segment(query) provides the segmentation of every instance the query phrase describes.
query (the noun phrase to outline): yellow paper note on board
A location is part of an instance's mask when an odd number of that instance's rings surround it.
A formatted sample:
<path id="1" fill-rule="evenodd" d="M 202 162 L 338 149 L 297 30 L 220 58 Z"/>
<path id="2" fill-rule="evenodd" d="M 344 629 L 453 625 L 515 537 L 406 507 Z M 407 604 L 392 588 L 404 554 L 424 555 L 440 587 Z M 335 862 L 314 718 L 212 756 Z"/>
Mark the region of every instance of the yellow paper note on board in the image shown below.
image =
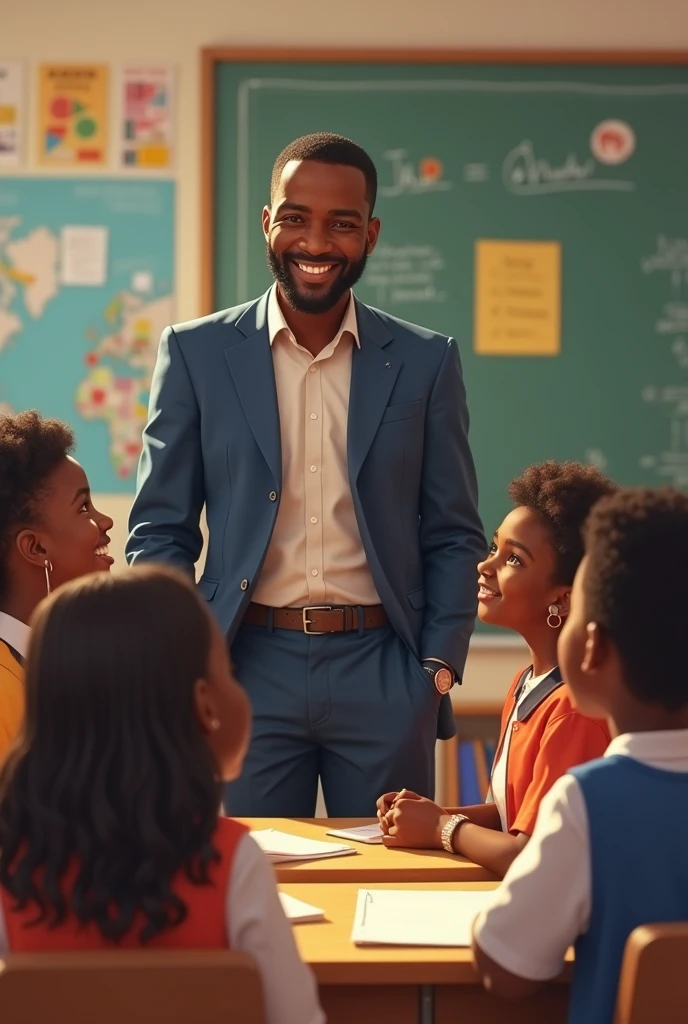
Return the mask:
<path id="1" fill-rule="evenodd" d="M 475 244 L 475 290 L 474 347 L 477 354 L 501 356 L 553 356 L 559 354 L 561 347 L 561 245 L 557 242 L 506 241 L 480 239 Z"/>

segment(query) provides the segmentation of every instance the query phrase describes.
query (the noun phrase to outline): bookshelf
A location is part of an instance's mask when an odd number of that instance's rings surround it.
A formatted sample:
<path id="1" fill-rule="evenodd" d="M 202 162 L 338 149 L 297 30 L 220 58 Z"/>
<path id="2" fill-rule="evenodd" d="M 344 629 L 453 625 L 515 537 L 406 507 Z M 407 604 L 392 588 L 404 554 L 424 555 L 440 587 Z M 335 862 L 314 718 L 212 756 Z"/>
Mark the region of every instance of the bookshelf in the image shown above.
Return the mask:
<path id="1" fill-rule="evenodd" d="M 457 724 L 457 736 L 441 744 L 437 800 L 444 806 L 458 806 L 484 802 L 488 790 L 491 767 L 499 736 L 502 705 L 496 702 L 472 703 L 462 703 L 454 707 Z"/>

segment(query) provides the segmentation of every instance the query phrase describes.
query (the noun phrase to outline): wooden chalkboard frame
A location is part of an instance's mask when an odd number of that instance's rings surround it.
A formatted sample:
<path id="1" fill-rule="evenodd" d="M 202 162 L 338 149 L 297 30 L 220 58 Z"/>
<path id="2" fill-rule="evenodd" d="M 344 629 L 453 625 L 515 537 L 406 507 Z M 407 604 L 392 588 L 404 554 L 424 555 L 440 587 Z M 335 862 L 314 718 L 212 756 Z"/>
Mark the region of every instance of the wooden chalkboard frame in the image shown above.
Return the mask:
<path id="1" fill-rule="evenodd" d="M 201 138 L 201 198 L 200 305 L 199 316 L 214 312 L 215 278 L 215 234 L 214 211 L 216 150 L 215 129 L 216 99 L 215 95 L 216 65 L 223 63 L 275 62 L 310 63 L 319 62 L 342 63 L 398 63 L 419 64 L 452 63 L 539 65 L 571 64 L 645 66 L 677 64 L 688 64 L 688 51 L 600 50 L 486 50 L 402 49 L 252 48 L 209 47 L 201 49 L 201 105 L 200 116 Z"/>

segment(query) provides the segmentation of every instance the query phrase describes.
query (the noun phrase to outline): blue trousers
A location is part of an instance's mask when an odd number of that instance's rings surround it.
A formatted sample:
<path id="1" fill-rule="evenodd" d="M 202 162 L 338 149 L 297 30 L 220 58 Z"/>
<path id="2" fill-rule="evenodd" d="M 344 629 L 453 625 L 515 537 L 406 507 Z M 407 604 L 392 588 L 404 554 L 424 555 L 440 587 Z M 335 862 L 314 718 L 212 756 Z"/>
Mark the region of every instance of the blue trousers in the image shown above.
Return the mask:
<path id="1" fill-rule="evenodd" d="M 374 816 L 376 799 L 384 792 L 405 787 L 432 797 L 434 792 L 434 757 L 439 701 L 432 679 L 390 626 L 355 632 L 310 636 L 300 632 L 242 624 L 231 649 L 236 677 L 248 694 L 253 708 L 252 739 L 241 778 L 225 787 L 224 812 L 238 816 L 313 817 L 315 810 L 319 776 L 329 817 Z"/>

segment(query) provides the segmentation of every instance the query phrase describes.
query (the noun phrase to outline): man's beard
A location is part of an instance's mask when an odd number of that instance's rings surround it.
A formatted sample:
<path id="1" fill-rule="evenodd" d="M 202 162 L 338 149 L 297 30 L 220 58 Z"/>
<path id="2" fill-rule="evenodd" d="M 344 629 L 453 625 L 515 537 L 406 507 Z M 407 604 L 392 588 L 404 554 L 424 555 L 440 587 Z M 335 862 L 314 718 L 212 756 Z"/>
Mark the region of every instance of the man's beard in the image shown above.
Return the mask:
<path id="1" fill-rule="evenodd" d="M 360 280 L 367 262 L 367 252 L 364 252 L 360 259 L 352 262 L 324 257 L 315 258 L 304 253 L 285 253 L 281 256 L 277 255 L 268 242 L 266 248 L 267 262 L 273 276 L 279 285 L 284 296 L 290 307 L 295 311 L 312 314 L 322 314 L 333 308 L 346 292 Z M 343 268 L 327 290 L 311 296 L 304 295 L 300 290 L 292 275 L 291 262 L 305 259 L 310 263 L 335 263 Z"/>

